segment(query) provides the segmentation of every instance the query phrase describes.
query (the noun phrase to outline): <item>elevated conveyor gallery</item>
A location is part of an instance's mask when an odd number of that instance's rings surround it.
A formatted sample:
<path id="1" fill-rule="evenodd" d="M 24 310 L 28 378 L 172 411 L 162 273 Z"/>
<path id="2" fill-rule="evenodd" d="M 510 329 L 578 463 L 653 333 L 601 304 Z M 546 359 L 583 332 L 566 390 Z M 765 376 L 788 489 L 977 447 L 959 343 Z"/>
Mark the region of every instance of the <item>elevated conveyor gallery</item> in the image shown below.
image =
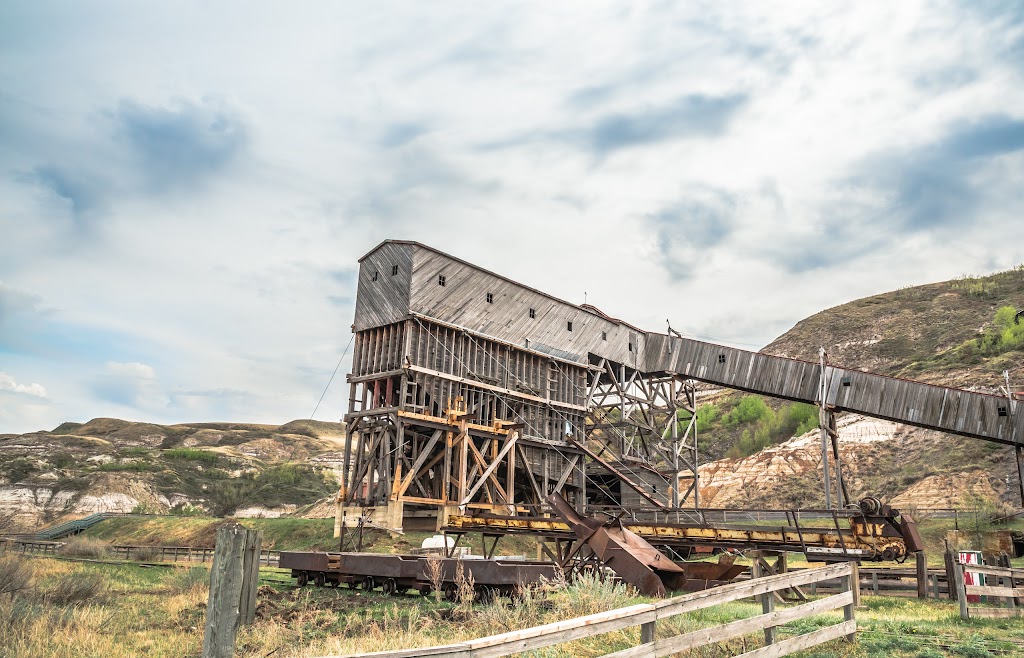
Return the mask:
<path id="1" fill-rule="evenodd" d="M 1008 445 L 1024 446 L 1024 413 L 1014 413 L 1016 401 L 1004 397 L 927 384 L 827 365 L 824 369 L 826 398 L 824 403 L 836 411 L 845 411 Z M 647 334 L 646 359 L 648 371 L 675 374 L 720 386 L 774 397 L 815 404 L 820 402 L 822 370 L 819 364 L 726 347 L 696 340 L 658 334 Z"/>

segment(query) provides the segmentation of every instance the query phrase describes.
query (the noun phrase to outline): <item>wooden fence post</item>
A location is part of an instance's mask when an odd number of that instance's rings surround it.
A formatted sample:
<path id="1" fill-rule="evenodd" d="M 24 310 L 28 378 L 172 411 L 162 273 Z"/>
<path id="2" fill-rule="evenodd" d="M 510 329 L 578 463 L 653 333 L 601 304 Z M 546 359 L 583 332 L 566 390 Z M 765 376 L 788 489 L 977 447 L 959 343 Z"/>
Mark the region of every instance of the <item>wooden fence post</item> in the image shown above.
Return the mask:
<path id="1" fill-rule="evenodd" d="M 253 548 L 259 549 L 260 533 L 237 524 L 227 524 L 218 528 L 211 574 L 211 580 L 202 653 L 202 658 L 230 658 L 234 656 L 235 640 L 239 624 L 254 614 L 258 574 L 258 561 L 254 559 Z"/>
<path id="2" fill-rule="evenodd" d="M 947 544 L 944 556 L 944 560 L 947 580 L 948 596 L 950 600 L 957 600 L 957 596 L 958 588 L 956 587 L 955 566 L 956 560 L 953 555 Z"/>
<path id="3" fill-rule="evenodd" d="M 969 619 L 968 602 L 965 589 L 964 572 L 962 565 L 957 560 L 953 562 L 953 575 L 954 581 L 949 588 L 956 591 L 956 596 L 959 603 L 960 613 L 961 619 L 965 620 Z"/>
<path id="4" fill-rule="evenodd" d="M 763 613 L 767 614 L 774 611 L 775 593 L 771 592 L 757 596 L 761 603 Z M 760 552 L 755 552 L 751 568 L 751 576 L 753 580 L 764 576 L 760 560 Z M 764 628 L 765 644 L 770 645 L 774 644 L 776 639 L 776 629 L 772 626 L 767 626 Z"/>
<path id="5" fill-rule="evenodd" d="M 844 621 L 849 622 L 855 620 L 855 608 L 860 606 L 860 601 L 859 564 L 855 561 L 850 561 L 848 564 L 850 568 L 850 573 L 845 579 L 845 584 L 844 591 L 850 591 L 852 594 L 852 603 L 843 607 L 844 615 Z M 852 644 L 857 640 L 855 632 L 846 636 L 846 640 Z"/>
<path id="6" fill-rule="evenodd" d="M 243 582 L 240 600 L 240 623 L 247 626 L 254 622 L 258 588 L 261 546 L 261 531 L 253 530 L 247 530 L 246 543 L 243 564 Z"/>
<path id="7" fill-rule="evenodd" d="M 917 589 L 917 595 L 919 599 L 928 599 L 928 578 L 927 559 L 924 551 L 919 551 L 915 553 L 916 561 Z"/>
<path id="8" fill-rule="evenodd" d="M 641 625 L 640 642 L 642 644 L 652 643 L 655 639 L 655 622 L 648 622 Z"/>

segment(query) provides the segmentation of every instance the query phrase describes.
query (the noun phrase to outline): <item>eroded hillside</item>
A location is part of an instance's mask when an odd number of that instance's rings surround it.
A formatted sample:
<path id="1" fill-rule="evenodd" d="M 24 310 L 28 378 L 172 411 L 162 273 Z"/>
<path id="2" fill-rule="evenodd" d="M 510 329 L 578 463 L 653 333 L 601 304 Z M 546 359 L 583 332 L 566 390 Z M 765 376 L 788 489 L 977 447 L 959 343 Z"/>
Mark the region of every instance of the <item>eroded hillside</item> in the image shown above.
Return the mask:
<path id="1" fill-rule="evenodd" d="M 98 417 L 84 424 L 66 422 L 53 430 L 0 437 L 0 530 L 14 531 L 35 528 L 65 516 L 104 512 L 199 513 L 272 516 L 294 511 L 336 491 L 335 469 L 339 469 L 344 436 L 343 424 L 299 420 L 280 426 L 228 423 L 202 423 L 165 426 Z"/>

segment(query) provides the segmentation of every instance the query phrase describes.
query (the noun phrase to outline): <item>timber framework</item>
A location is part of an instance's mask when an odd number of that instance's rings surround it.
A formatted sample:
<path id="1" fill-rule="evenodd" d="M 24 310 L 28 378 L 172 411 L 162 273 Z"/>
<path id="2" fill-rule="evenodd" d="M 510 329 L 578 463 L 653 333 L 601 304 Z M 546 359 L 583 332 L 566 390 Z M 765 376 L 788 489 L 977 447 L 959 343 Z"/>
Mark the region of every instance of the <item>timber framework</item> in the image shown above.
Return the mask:
<path id="1" fill-rule="evenodd" d="M 337 532 L 346 518 L 394 529 L 410 524 L 446 526 L 450 517 L 469 514 L 538 517 L 552 512 L 545 499 L 556 492 L 581 512 L 609 509 L 656 514 L 700 506 L 695 433 L 697 382 L 819 405 L 827 507 L 848 505 L 833 414 L 846 411 L 1014 446 L 1024 482 L 1024 411 L 1015 395 L 998 396 L 914 382 L 829 365 L 824 354 L 818 363 L 767 355 L 666 334 L 644 331 L 586 304 L 577 306 L 414 241 L 386 240 L 360 259 L 348 404 L 344 480 L 338 498 Z"/>

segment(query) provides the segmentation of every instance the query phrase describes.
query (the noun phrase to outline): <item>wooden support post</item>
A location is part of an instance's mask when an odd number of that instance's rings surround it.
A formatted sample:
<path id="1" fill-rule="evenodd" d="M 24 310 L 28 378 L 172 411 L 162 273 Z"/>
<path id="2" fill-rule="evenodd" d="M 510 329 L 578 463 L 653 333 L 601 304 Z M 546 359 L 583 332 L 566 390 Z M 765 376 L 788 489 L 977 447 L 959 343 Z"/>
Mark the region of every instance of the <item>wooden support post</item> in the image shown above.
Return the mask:
<path id="1" fill-rule="evenodd" d="M 767 614 L 773 612 L 775 600 L 774 591 L 756 596 L 761 602 L 763 613 Z M 754 580 L 765 575 L 761 560 L 760 553 L 758 553 L 751 566 L 751 575 Z M 774 626 L 767 626 L 764 628 L 765 644 L 770 645 L 774 644 L 776 640 L 776 630 Z"/>
<path id="2" fill-rule="evenodd" d="M 235 640 L 239 624 L 251 622 L 255 611 L 255 600 L 258 587 L 258 555 L 261 532 L 247 529 L 238 524 L 227 524 L 218 529 L 213 563 L 202 652 L 202 658 L 230 658 L 234 656 Z"/>
<path id="3" fill-rule="evenodd" d="M 917 595 L 919 599 L 928 599 L 928 580 L 927 559 L 924 551 L 919 551 L 915 553 L 916 561 L 917 589 Z"/>
<path id="4" fill-rule="evenodd" d="M 655 622 L 653 620 L 652 622 L 648 622 L 641 625 L 640 640 L 640 644 L 646 644 L 654 642 L 655 638 Z"/>

